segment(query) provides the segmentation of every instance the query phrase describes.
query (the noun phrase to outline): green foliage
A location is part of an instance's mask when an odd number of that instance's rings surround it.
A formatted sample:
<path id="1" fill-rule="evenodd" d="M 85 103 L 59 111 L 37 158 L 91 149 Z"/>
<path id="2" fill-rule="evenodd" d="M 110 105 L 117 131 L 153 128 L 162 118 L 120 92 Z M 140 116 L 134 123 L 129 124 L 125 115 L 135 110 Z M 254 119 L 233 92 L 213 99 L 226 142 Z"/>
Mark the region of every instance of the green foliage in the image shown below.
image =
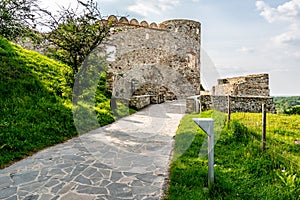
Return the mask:
<path id="1" fill-rule="evenodd" d="M 231 123 L 228 123 L 225 128 L 226 129 L 222 130 L 222 135 L 226 135 L 228 137 L 222 137 L 222 141 L 219 142 L 222 142 L 229 145 L 236 142 L 247 142 L 249 139 L 249 134 L 251 134 L 249 130 L 248 130 L 246 126 L 240 123 L 236 120 L 232 120 Z"/>
<path id="2" fill-rule="evenodd" d="M 277 174 L 280 179 L 285 186 L 292 189 L 293 190 L 297 189 L 296 188 L 296 175 L 298 174 L 289 174 L 291 173 L 284 171 L 286 170 L 282 170 L 280 174 L 279 171 Z"/>
<path id="3" fill-rule="evenodd" d="M 284 111 L 285 114 L 293 115 L 294 114 L 300 115 L 300 105 L 296 105 L 298 106 L 294 106 L 289 108 L 285 110 Z"/>
<path id="4" fill-rule="evenodd" d="M 107 91 L 105 86 L 106 82 L 106 73 L 101 73 L 100 75 L 99 84 L 98 82 L 95 98 L 95 110 L 97 115 L 98 123 L 102 126 L 113 122 L 117 119 L 124 117 L 135 112 L 137 112 L 136 111 L 121 103 L 122 102 L 117 102 L 117 106 L 116 113 L 112 112 L 110 103 L 111 93 Z"/>
<path id="5" fill-rule="evenodd" d="M 84 75 L 82 73 L 77 76 L 82 75 L 84 79 L 77 81 L 73 90 L 78 92 L 78 94 L 73 96 L 73 106 L 74 118 L 77 130 L 81 134 L 99 127 L 100 126 L 106 125 L 115 121 L 116 117 L 114 116 L 110 107 L 110 98 L 111 94 L 106 90 L 105 86 L 106 80 L 106 76 L 104 72 L 99 72 L 92 75 Z M 91 72 L 95 72 L 97 71 L 93 65 L 88 71 Z M 78 96 L 78 98 L 75 103 L 74 98 Z"/>
<path id="6" fill-rule="evenodd" d="M 294 114 L 299 114 L 299 113 L 296 106 L 300 106 L 300 96 L 292 96 L 290 97 L 274 97 L 273 99 L 275 103 L 276 111 L 277 109 L 278 113 L 284 113 L 289 114 L 289 110 L 294 107 L 296 107 L 295 109 L 296 113 L 291 113 Z"/>
<path id="7" fill-rule="evenodd" d="M 170 178 L 170 187 L 166 199 L 227 199 L 300 199 L 300 183 L 299 174 L 300 158 L 298 145 L 293 144 L 293 140 L 298 137 L 300 138 L 299 129 L 300 118 L 295 116 L 278 115 L 268 114 L 267 127 L 268 132 L 267 137 L 267 151 L 262 153 L 261 148 L 260 134 L 261 129 L 257 128 L 257 122 L 261 122 L 261 114 L 249 113 L 233 113 L 231 122 L 225 125 L 218 141 L 215 146 L 215 182 L 212 188 L 208 190 L 207 175 L 207 157 L 203 158 L 199 157 L 199 150 L 206 136 L 192 121 L 192 118 L 199 117 L 199 115 L 193 114 L 184 116 L 181 122 L 175 138 L 175 155 L 180 151 L 180 156 L 175 157 L 171 165 Z M 201 113 L 201 117 L 206 117 L 213 116 L 212 111 Z M 191 143 L 187 149 L 184 145 L 186 139 Z"/>
<path id="8" fill-rule="evenodd" d="M 192 114 L 190 115 L 186 115 L 181 121 L 175 137 L 175 146 L 173 158 L 173 161 L 171 165 L 171 172 L 170 187 L 168 191 L 169 195 L 167 199 L 195 199 L 197 196 L 197 199 L 204 199 L 205 195 L 202 192 L 202 188 L 208 184 L 205 182 L 207 161 L 199 159 L 199 151 L 202 143 L 205 136 L 205 133 L 193 122 L 192 118 L 197 118 L 200 116 L 197 114 Z"/>
<path id="9" fill-rule="evenodd" d="M 8 41 L 0 36 L 0 57 L 1 55 L 0 71 L 0 169 L 14 161 L 18 160 L 41 149 L 64 141 L 70 138 L 78 135 L 76 128 L 81 126 L 85 128 L 81 133 L 113 122 L 117 117 L 113 115 L 110 106 L 110 98 L 111 94 L 107 92 L 105 84 L 106 80 L 105 72 L 102 63 L 95 62 L 102 66 L 99 66 L 92 62 L 90 70 L 86 70 L 90 79 L 86 79 L 79 84 L 80 96 L 81 109 L 77 110 L 72 106 L 72 92 L 72 81 L 69 75 L 73 73 L 71 67 L 48 58 L 33 51 L 26 50 Z M 125 106 L 120 104 L 119 107 L 118 116 L 121 117 L 128 114 Z M 75 127 L 72 108 L 82 119 Z M 84 120 L 90 116 L 96 117 L 94 121 L 90 121 Z"/>
<path id="10" fill-rule="evenodd" d="M 20 36 L 24 35 L 28 32 L 27 28 L 31 26 L 35 19 L 34 13 L 33 13 L 35 8 L 37 7 L 36 0 L 1 0 L 0 3 L 0 35 L 1 35 L 11 40 L 13 40 Z"/>
<path id="11" fill-rule="evenodd" d="M 117 102 L 117 108 L 113 114 L 110 103 L 111 99 L 111 93 L 106 90 L 106 70 L 107 64 L 105 58 L 101 57 L 101 49 L 97 49 L 99 48 L 93 50 L 85 60 L 83 65 L 81 69 L 77 74 L 75 83 L 73 89 L 73 106 L 74 120 L 78 133 L 84 133 L 99 127 L 99 123 L 102 126 L 111 123 L 117 119 L 126 115 L 131 114 L 131 110 L 120 102 Z"/>
<path id="12" fill-rule="evenodd" d="M 44 9 L 44 14 L 48 17 L 43 24 L 48 27 L 51 31 L 45 35 L 47 40 L 53 45 L 49 45 L 49 55 L 67 64 L 73 68 L 73 72 L 74 78 L 82 66 L 84 67 L 84 61 L 94 49 L 100 45 L 104 38 L 108 36 L 110 30 L 111 22 L 104 23 L 101 19 L 101 14 L 97 4 L 92 0 L 87 1 L 87 3 L 77 0 L 77 9 L 66 8 L 62 7 L 55 15 Z"/>
<path id="13" fill-rule="evenodd" d="M 111 93 L 107 91 L 105 86 L 106 84 L 106 73 L 102 73 L 101 72 L 100 77 L 97 87 L 95 98 L 95 110 L 97 114 L 97 118 L 99 123 L 101 126 L 114 122 L 116 118 L 116 116 L 113 116 L 113 114 L 110 105 L 110 101 Z"/>

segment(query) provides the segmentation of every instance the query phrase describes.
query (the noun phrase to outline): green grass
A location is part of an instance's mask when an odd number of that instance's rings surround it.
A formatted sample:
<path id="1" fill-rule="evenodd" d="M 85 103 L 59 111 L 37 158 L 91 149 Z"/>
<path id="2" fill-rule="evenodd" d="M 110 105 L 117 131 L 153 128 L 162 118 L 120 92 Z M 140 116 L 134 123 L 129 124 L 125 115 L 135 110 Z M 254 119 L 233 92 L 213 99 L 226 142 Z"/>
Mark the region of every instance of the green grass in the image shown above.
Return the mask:
<path id="1" fill-rule="evenodd" d="M 78 135 L 74 125 L 72 109 L 72 71 L 70 67 L 33 51 L 26 50 L 8 41 L 0 36 L 0 56 L 1 60 L 0 65 L 0 168 L 7 166 L 13 162 L 21 159 L 43 148 L 63 142 L 73 137 Z M 96 94 L 95 107 L 100 125 L 104 125 L 113 122 L 115 118 L 112 113 L 109 106 L 110 94 L 105 92 L 105 76 L 101 76 Z"/>
<path id="2" fill-rule="evenodd" d="M 292 165 L 296 168 L 300 168 L 300 145 L 295 145 L 293 140 L 300 140 L 300 119 L 299 115 L 270 114 L 268 112 L 267 117 L 267 151 L 275 155 L 279 158 Z M 232 117 L 245 125 L 254 134 L 252 134 L 255 139 L 254 141 L 260 145 L 261 131 L 261 114 L 253 113 L 233 113 Z"/>
<path id="3" fill-rule="evenodd" d="M 215 146 L 215 184 L 209 191 L 207 180 L 207 156 L 203 158 L 199 156 L 200 149 L 206 135 L 192 122 L 192 118 L 200 116 L 195 114 L 186 115 L 182 120 L 175 138 L 175 145 L 174 160 L 172 161 L 170 175 L 170 187 L 166 199 L 170 200 L 185 199 L 274 199 L 300 199 L 299 156 L 299 147 L 291 143 L 294 137 L 298 137 L 299 119 L 295 116 L 268 115 L 267 152 L 261 152 L 260 135 L 260 130 L 255 126 L 261 119 L 261 114 L 251 114 L 237 113 L 232 115 L 232 119 L 230 124 L 225 125 Z M 218 116 L 223 120 L 217 120 L 218 124 L 215 128 L 220 129 L 224 120 L 225 116 L 219 113 L 211 118 Z M 202 113 L 200 117 L 211 117 L 211 111 Z M 276 150 L 272 149 L 275 145 Z M 275 153 L 273 153 L 278 150 L 282 150 Z"/>
<path id="4" fill-rule="evenodd" d="M 72 91 L 69 80 L 66 77 L 71 73 L 71 69 L 67 66 L 50 59 L 35 52 L 22 49 L 22 48 L 9 42 L 0 36 L 0 53 L 1 57 L 0 68 L 0 127 L 0 167 L 2 168 L 13 161 L 18 160 L 39 150 L 48 146 L 62 142 L 76 135 L 77 134 L 72 120 L 72 113 L 70 107 Z"/>

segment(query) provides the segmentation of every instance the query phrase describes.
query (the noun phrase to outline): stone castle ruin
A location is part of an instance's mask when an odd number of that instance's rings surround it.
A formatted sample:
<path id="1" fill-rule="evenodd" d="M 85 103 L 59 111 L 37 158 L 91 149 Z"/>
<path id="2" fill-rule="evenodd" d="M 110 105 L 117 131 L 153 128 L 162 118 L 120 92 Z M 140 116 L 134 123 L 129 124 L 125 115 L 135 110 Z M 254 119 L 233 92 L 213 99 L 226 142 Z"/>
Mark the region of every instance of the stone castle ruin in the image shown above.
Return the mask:
<path id="1" fill-rule="evenodd" d="M 114 25 L 111 29 L 111 36 L 105 41 L 105 45 L 108 55 L 107 60 L 109 64 L 107 75 L 107 87 L 112 93 L 114 98 L 129 101 L 130 105 L 139 109 L 144 107 L 151 103 L 160 103 L 167 100 L 184 99 L 189 96 L 200 94 L 200 48 L 201 44 L 200 40 L 201 26 L 199 22 L 188 20 L 173 20 L 165 21 L 159 24 L 143 21 L 139 23 L 136 19 L 129 20 L 124 17 L 118 18 L 114 16 L 110 16 L 108 20 L 113 21 Z"/>
<path id="2" fill-rule="evenodd" d="M 237 77 L 221 79 L 218 80 L 218 85 L 213 87 L 212 90 L 212 95 L 217 96 L 228 96 L 226 95 L 235 96 L 242 96 L 247 97 L 251 96 L 268 97 L 270 96 L 269 82 L 269 78 L 268 74 L 255 74 L 253 75 L 252 75 Z"/>
<path id="3" fill-rule="evenodd" d="M 201 87 L 200 80 L 200 72 L 201 26 L 200 22 L 191 20 L 177 19 L 165 21 L 158 24 L 144 21 L 139 22 L 135 19 L 129 20 L 125 17 L 118 18 L 113 15 L 102 21 L 104 23 L 108 21 L 113 22 L 110 32 L 110 37 L 106 38 L 100 47 L 106 51 L 108 65 L 107 74 L 107 89 L 112 92 L 112 105 L 116 107 L 116 102 L 120 101 L 138 109 L 140 109 L 152 103 L 161 103 L 168 100 L 181 99 L 186 99 L 186 113 L 197 112 L 214 108 L 226 113 L 229 103 L 231 108 L 232 112 L 238 111 L 243 112 L 260 112 L 263 102 L 267 105 L 268 112 L 276 113 L 273 100 L 270 96 L 269 82 L 269 78 L 268 74 L 260 74 L 230 78 L 218 79 L 218 85 L 214 86 L 210 92 L 199 91 Z M 35 50 L 43 53 L 43 48 L 39 49 L 27 41 L 23 41 L 22 46 L 26 48 Z"/>
<path id="4" fill-rule="evenodd" d="M 221 79 L 218 80 L 218 84 L 212 88 L 211 94 L 206 93 L 187 99 L 187 112 L 191 112 L 208 110 L 213 108 L 224 112 L 228 112 L 228 106 L 230 106 L 231 112 L 261 112 L 262 104 L 265 104 L 268 112 L 276 113 L 275 105 L 274 104 L 273 99 L 270 95 L 269 82 L 269 74 L 256 74 L 252 75 L 229 78 Z"/>
<path id="5" fill-rule="evenodd" d="M 230 101 L 231 111 L 260 112 L 262 103 L 266 103 L 269 112 L 276 112 L 273 100 L 270 96 L 269 83 L 269 78 L 268 74 L 259 74 L 233 78 L 219 79 L 217 86 L 213 87 L 211 94 L 200 94 L 200 59 L 201 37 L 201 24 L 195 21 L 178 19 L 165 21 L 159 24 L 143 21 L 139 23 L 136 19 L 129 20 L 124 17 L 118 18 L 114 16 L 110 16 L 108 20 L 113 21 L 114 25 L 111 31 L 111 35 L 105 42 L 105 46 L 107 50 L 109 66 L 107 74 L 107 87 L 112 93 L 114 98 L 129 102 L 129 105 L 139 109 L 144 107 L 152 103 L 161 103 L 167 100 L 182 99 L 187 99 L 187 108 L 186 112 L 191 112 L 205 110 L 213 108 L 226 112 Z"/>

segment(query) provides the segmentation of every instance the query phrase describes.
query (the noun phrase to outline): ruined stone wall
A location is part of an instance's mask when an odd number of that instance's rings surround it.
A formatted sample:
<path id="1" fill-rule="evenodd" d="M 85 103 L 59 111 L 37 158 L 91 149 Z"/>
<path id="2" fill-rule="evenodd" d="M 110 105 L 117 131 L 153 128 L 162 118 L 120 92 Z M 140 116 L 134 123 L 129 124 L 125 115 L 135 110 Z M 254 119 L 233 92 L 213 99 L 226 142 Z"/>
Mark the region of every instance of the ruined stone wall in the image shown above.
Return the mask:
<path id="1" fill-rule="evenodd" d="M 186 110 L 185 112 L 187 113 L 198 112 L 196 113 L 200 112 L 199 96 L 200 95 L 195 95 L 197 96 L 192 96 L 187 98 L 186 101 Z"/>
<path id="2" fill-rule="evenodd" d="M 262 104 L 266 104 L 267 112 L 274 113 L 276 113 L 275 104 L 274 106 L 273 98 L 271 97 L 259 97 L 251 96 L 253 97 L 247 96 L 249 97 L 243 96 L 218 96 L 204 95 L 199 97 L 200 103 L 201 101 L 200 107 L 201 105 L 201 111 L 209 110 L 213 108 L 222 112 L 227 112 L 228 110 L 228 103 L 230 103 L 230 108 L 231 112 L 252 112 L 257 113 L 262 111 Z"/>
<path id="3" fill-rule="evenodd" d="M 256 74 L 252 75 L 231 78 L 221 79 L 218 80 L 218 85 L 213 87 L 212 95 L 207 93 L 197 96 L 197 100 L 192 101 L 191 99 L 187 100 L 187 108 L 186 113 L 195 112 L 196 104 L 199 103 L 200 108 L 199 110 L 203 111 L 207 110 L 214 109 L 224 112 L 228 112 L 228 103 L 230 106 L 231 112 L 261 112 L 262 104 L 266 104 L 268 112 L 276 113 L 275 105 L 271 96 L 270 98 L 269 82 L 269 78 L 268 74 Z"/>
<path id="4" fill-rule="evenodd" d="M 118 18 L 114 16 L 110 16 L 107 20 L 102 20 L 101 23 L 105 23 L 108 21 L 113 22 L 110 32 L 110 37 L 106 38 L 103 43 L 99 47 L 104 50 L 103 55 L 107 55 L 107 60 L 109 64 L 107 72 L 107 89 L 112 92 L 113 96 L 117 99 L 122 99 L 128 102 L 132 96 L 151 95 L 152 102 L 162 102 L 167 100 L 182 99 L 192 95 L 196 95 L 200 93 L 200 59 L 201 37 L 201 25 L 198 21 L 178 19 L 165 21 L 159 24 L 143 21 L 139 22 L 135 19 L 129 20 L 125 17 Z M 43 50 L 24 40 L 23 45 L 38 51 Z"/>
<path id="5" fill-rule="evenodd" d="M 220 79 L 218 81 L 218 85 L 213 87 L 212 94 L 218 96 L 218 95 L 223 96 L 231 95 L 236 96 L 270 96 L 269 83 L 269 78 L 268 74 L 255 74 L 253 75 L 243 76 L 239 77 Z"/>
<path id="6" fill-rule="evenodd" d="M 123 17 L 119 19 L 113 16 L 108 19 L 116 22 L 112 30 L 112 34 L 105 42 L 105 46 L 109 55 L 107 61 L 109 62 L 107 88 L 111 90 L 116 97 L 123 98 L 131 98 L 132 95 L 164 95 L 166 99 L 178 99 L 187 97 L 192 95 L 199 94 L 200 90 L 200 36 L 201 28 L 199 22 L 188 20 L 171 20 L 163 22 L 159 24 L 153 23 L 149 24 L 144 21 L 139 23 L 136 19 L 129 20 Z"/>
<path id="7" fill-rule="evenodd" d="M 206 95 L 202 95 L 197 97 L 197 101 L 196 102 L 194 98 L 187 98 L 186 103 L 186 113 L 189 113 L 196 112 L 196 108 L 197 108 L 196 104 L 199 103 L 199 111 L 204 111 L 213 109 L 218 110 L 222 112 L 228 112 L 228 101 L 230 104 L 230 108 L 231 112 L 252 112 L 256 113 L 261 112 L 263 102 L 265 105 L 266 103 L 267 112 L 274 113 L 276 113 L 275 105 L 272 97 L 254 97 L 247 96 L 249 97 L 235 96 L 218 96 Z"/>

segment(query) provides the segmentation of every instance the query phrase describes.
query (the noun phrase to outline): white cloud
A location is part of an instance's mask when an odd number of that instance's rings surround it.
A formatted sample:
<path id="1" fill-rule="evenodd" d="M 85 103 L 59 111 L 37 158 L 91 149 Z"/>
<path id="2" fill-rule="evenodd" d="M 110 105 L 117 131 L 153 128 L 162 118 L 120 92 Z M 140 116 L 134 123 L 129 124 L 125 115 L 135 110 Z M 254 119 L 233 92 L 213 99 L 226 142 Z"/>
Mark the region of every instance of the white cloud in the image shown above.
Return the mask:
<path id="1" fill-rule="evenodd" d="M 256 5 L 257 9 L 261 11 L 260 14 L 262 16 L 270 23 L 279 22 L 283 22 L 280 28 L 286 31 L 273 37 L 271 37 L 271 41 L 274 45 L 279 46 L 286 46 L 293 45 L 291 46 L 299 45 L 300 43 L 300 26 L 299 28 L 300 20 L 300 0 L 292 0 L 273 8 L 271 7 L 263 1 L 256 1 Z"/>
<path id="2" fill-rule="evenodd" d="M 116 2 L 116 0 L 101 0 L 100 3 L 105 3 L 103 2 L 108 3 Z"/>
<path id="3" fill-rule="evenodd" d="M 269 6 L 263 1 L 256 1 L 256 7 L 258 10 L 262 10 L 261 11 L 260 15 L 264 17 L 265 17 L 268 22 L 273 22 L 274 18 L 274 9 L 270 8 L 270 6 Z"/>
<path id="4" fill-rule="evenodd" d="M 296 38 L 295 33 L 291 32 L 286 32 L 284 33 L 283 33 L 274 37 L 271 38 L 272 41 L 277 45 L 291 44 L 298 39 Z"/>
<path id="5" fill-rule="evenodd" d="M 143 16 L 148 16 L 151 14 L 162 14 L 160 13 L 174 8 L 179 5 L 179 0 L 147 0 L 149 1 L 136 0 L 134 4 L 128 7 L 128 10 L 132 12 L 134 12 Z"/>
<path id="6" fill-rule="evenodd" d="M 242 47 L 236 51 L 243 53 L 253 53 L 254 51 L 254 49 L 252 48 L 246 47 L 244 46 Z"/>
<path id="7" fill-rule="evenodd" d="M 288 31 L 285 32 L 276 36 L 272 37 L 271 40 L 277 45 L 291 45 L 299 48 L 300 42 L 300 27 L 298 23 L 291 23 L 288 27 Z"/>
<path id="8" fill-rule="evenodd" d="M 283 4 L 278 6 L 277 8 L 273 8 L 271 7 L 263 1 L 259 0 L 261 1 L 256 1 L 256 8 L 261 11 L 260 15 L 264 17 L 270 23 L 278 21 L 296 21 L 300 19 L 300 0 L 292 0 Z"/>
<path id="9" fill-rule="evenodd" d="M 300 59 L 300 51 L 295 51 L 297 52 L 293 52 L 292 54 L 296 59 Z"/>

